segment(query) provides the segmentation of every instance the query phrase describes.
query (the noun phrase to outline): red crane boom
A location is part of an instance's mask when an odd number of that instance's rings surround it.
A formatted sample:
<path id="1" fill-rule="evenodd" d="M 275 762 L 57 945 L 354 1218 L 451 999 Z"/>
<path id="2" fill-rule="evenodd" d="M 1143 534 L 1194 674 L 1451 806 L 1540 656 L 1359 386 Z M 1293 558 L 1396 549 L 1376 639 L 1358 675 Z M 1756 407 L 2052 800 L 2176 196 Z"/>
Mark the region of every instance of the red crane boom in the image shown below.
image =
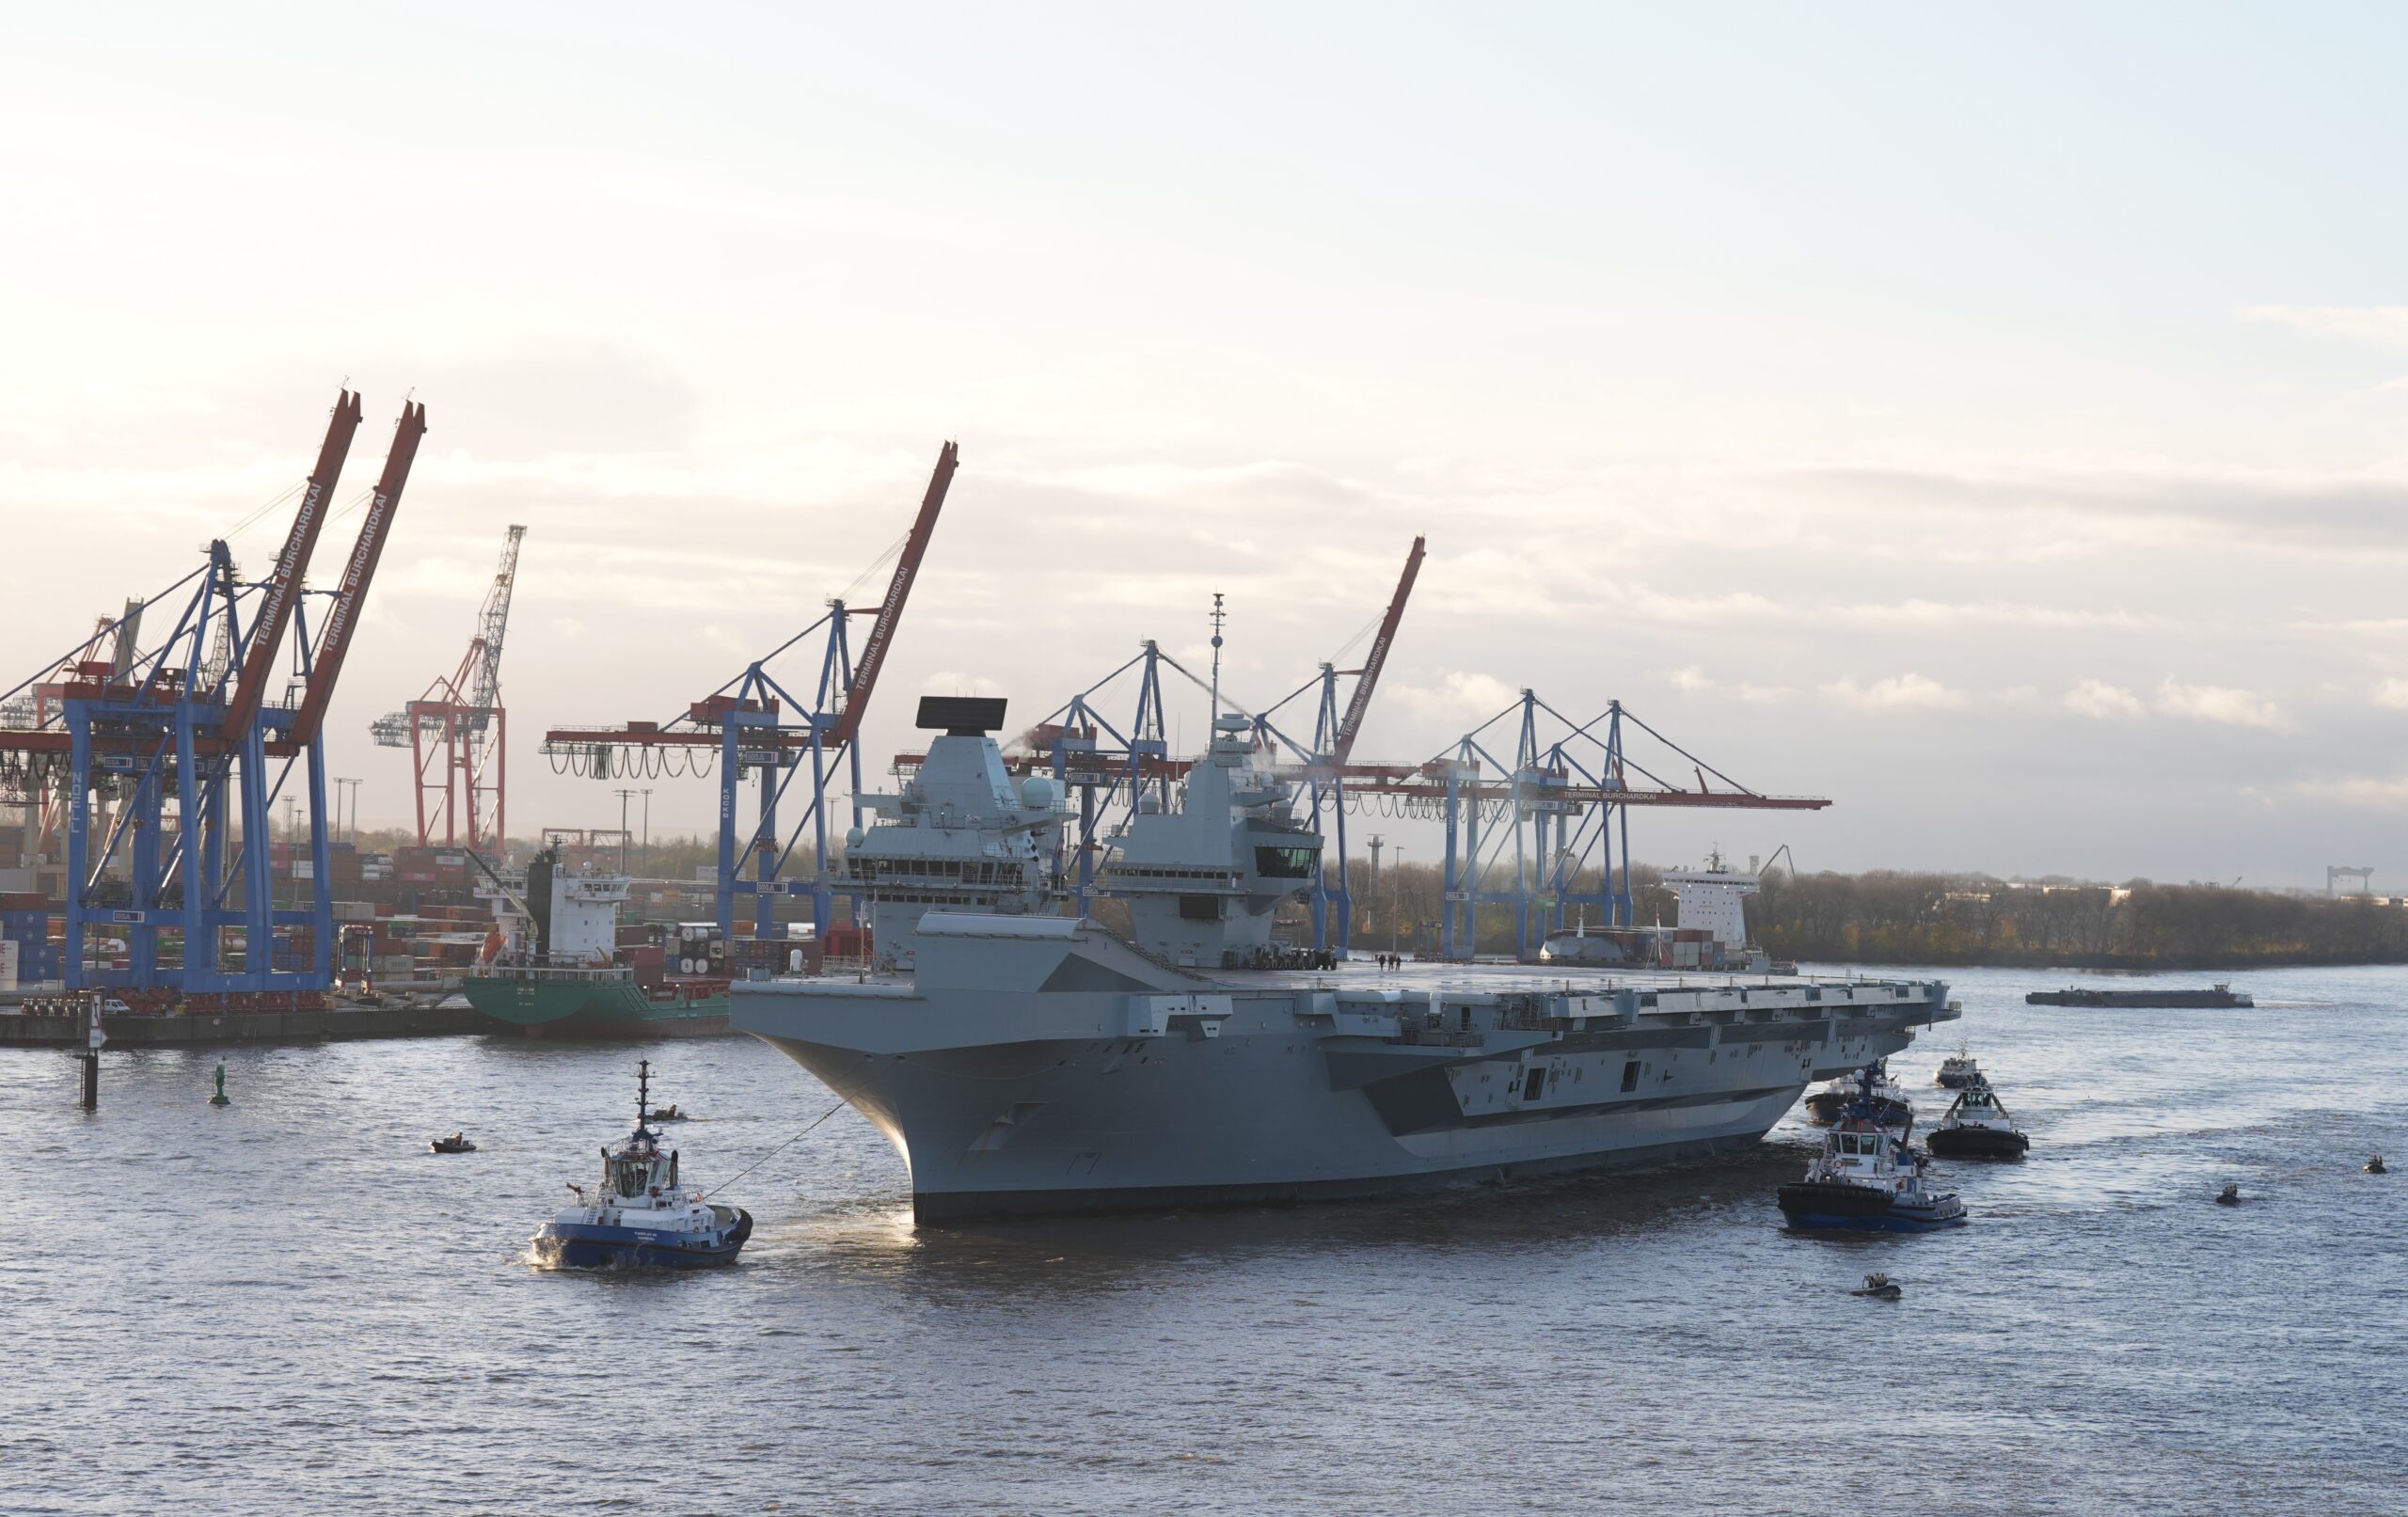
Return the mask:
<path id="1" fill-rule="evenodd" d="M 844 708 L 828 746 L 832 749 L 844 747 L 856 735 L 896 625 L 926 552 L 958 463 L 958 445 L 950 440 L 943 446 L 927 490 L 869 636 L 857 661 Z"/>
<path id="2" fill-rule="evenodd" d="M 321 726 L 395 513 L 426 425 L 424 404 L 405 402 L 381 477 L 369 501 L 366 517 L 348 561 L 312 661 L 307 689 L 287 737 L 295 744 L 305 745 L 314 738 Z"/>
<path id="3" fill-rule="evenodd" d="M 1337 762 L 1343 765 L 1350 755 L 1425 555 L 1425 538 L 1417 535 L 1396 590 L 1359 675 L 1337 735 L 1334 756 Z"/>
<path id="4" fill-rule="evenodd" d="M 341 391 L 315 466 L 309 477 L 300 506 L 257 612 L 242 670 L 219 733 L 226 741 L 238 740 L 262 700 L 277 647 L 292 621 L 305 572 L 327 512 L 328 498 L 336 485 L 353 436 L 362 419 L 360 396 L 346 389 Z"/>

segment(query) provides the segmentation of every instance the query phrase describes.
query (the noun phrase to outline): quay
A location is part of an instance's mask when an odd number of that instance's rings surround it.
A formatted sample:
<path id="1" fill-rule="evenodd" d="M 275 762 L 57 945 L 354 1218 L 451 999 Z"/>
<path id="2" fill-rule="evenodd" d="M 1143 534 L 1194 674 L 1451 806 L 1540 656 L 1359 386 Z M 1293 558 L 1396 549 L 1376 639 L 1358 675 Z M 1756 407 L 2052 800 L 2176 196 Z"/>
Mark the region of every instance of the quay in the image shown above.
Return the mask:
<path id="1" fill-rule="evenodd" d="M 334 1039 L 461 1035 L 497 1031 L 496 1025 L 469 1007 L 401 1006 L 393 1007 L 346 1007 L 311 1011 L 269 1011 L 113 1016 L 103 1022 L 110 1049 L 230 1043 L 301 1043 Z M 0 1047 L 86 1047 L 89 1022 L 84 1014 L 56 1015 L 0 1012 Z"/>

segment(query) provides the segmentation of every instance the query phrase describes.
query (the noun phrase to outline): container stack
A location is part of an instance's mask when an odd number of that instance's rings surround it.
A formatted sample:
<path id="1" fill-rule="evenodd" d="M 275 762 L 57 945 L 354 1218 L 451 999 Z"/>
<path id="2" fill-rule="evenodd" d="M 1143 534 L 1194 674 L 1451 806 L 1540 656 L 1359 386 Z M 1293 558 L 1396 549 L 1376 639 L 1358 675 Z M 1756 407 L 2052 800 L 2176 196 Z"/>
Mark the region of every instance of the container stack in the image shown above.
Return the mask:
<path id="1" fill-rule="evenodd" d="M 51 909 L 48 896 L 40 893 L 11 893 L 0 894 L 0 940 L 15 945 L 15 985 L 0 988 L 32 988 L 64 980 L 62 946 L 51 939 Z"/>

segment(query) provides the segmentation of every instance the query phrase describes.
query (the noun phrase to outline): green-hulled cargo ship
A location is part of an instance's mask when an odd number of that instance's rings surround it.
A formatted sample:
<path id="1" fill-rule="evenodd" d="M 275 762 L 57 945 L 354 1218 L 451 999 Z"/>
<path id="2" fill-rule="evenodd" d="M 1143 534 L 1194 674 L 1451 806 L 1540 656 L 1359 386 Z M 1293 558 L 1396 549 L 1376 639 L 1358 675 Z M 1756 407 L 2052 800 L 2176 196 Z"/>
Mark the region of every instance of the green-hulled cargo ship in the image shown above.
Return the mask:
<path id="1" fill-rule="evenodd" d="M 508 968 L 466 979 L 462 990 L 472 1006 L 487 1018 L 520 1028 L 528 1037 L 603 1038 L 723 1035 L 729 1032 L 726 983 L 719 980 L 670 982 L 649 989 L 638 984 L 629 967 L 613 966 L 594 969 Z"/>
<path id="2" fill-rule="evenodd" d="M 501 939 L 491 963 L 463 982 L 463 993 L 478 1013 L 536 1037 L 599 1038 L 721 1035 L 729 1033 L 727 980 L 716 975 L 667 976 L 657 953 L 640 970 L 618 950 L 615 923 L 629 884 L 625 877 L 575 872 L 563 867 L 557 849 L 547 848 L 529 861 L 520 888 L 494 874 L 493 900 Z"/>

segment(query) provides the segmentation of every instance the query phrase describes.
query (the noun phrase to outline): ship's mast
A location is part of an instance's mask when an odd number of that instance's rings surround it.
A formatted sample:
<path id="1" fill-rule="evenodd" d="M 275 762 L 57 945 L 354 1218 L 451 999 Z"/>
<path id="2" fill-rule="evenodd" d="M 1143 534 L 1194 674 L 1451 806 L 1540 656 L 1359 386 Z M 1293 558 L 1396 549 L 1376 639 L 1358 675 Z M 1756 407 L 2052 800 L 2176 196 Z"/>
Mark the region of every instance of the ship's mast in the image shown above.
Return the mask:
<path id="1" fill-rule="evenodd" d="M 1215 592 L 1213 595 L 1213 606 L 1211 616 L 1213 632 L 1211 640 L 1212 653 L 1211 715 L 1216 719 L 1222 714 L 1217 692 L 1223 642 L 1222 629 L 1226 620 L 1223 593 Z"/>

